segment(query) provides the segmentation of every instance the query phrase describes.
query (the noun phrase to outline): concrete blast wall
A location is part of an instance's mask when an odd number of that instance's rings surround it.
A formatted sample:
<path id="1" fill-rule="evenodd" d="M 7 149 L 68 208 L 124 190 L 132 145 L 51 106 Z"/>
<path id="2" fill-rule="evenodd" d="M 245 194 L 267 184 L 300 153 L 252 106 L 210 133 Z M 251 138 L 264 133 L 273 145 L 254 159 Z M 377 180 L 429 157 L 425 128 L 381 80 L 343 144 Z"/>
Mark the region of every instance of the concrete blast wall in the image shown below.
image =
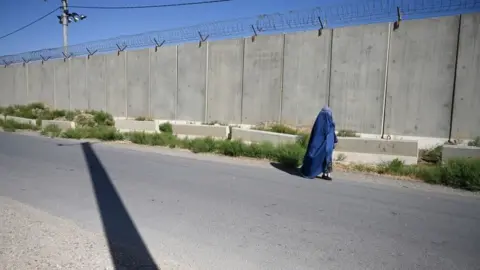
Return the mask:
<path id="1" fill-rule="evenodd" d="M 460 32 L 459 47 L 456 83 L 452 124 L 452 137 L 456 139 L 464 139 L 473 138 L 480 135 L 480 14 L 470 14 L 462 16 Z"/>
<path id="2" fill-rule="evenodd" d="M 267 121 L 273 121 L 277 122 L 281 120 L 282 79 L 284 60 L 283 52 L 284 50 L 284 35 L 276 36 L 259 36 L 253 41 L 246 39 L 245 43 L 243 89 L 242 118 L 242 123 L 249 124 L 256 124 Z"/>
<path id="3" fill-rule="evenodd" d="M 480 136 L 480 14 L 467 15 L 402 22 L 399 29 L 392 31 L 392 24 L 378 24 L 326 30 L 319 36 L 317 31 L 257 36 L 254 41 L 250 38 L 178 45 L 87 57 L 12 65 L 0 69 L 0 106 L 40 101 L 61 109 L 86 109 L 105 110 L 118 117 L 131 117 L 146 116 L 158 119 L 170 119 L 209 122 L 256 124 L 273 121 L 298 126 L 310 126 L 323 105 L 328 104 L 333 110 L 338 129 L 350 129 L 361 133 L 463 139 Z"/>
<path id="4" fill-rule="evenodd" d="M 281 121 L 290 125 L 306 126 L 311 125 L 317 115 L 319 110 L 323 105 L 328 103 L 328 96 L 330 71 L 331 31 L 324 31 L 323 35 L 319 37 L 316 32 L 302 32 L 285 35 L 284 60 L 283 85 L 283 93 L 281 103 Z"/>
<path id="5" fill-rule="evenodd" d="M 392 33 L 389 63 L 385 129 L 387 134 L 448 138 L 449 134 L 455 72 L 456 50 L 458 33 L 459 17 L 444 17 L 444 18 L 424 20 L 419 22 L 413 21 L 405 21 L 398 30 Z"/>
<path id="6" fill-rule="evenodd" d="M 243 82 L 244 54 L 245 44 L 244 40 L 225 40 L 223 41 L 213 42 L 208 44 L 207 97 L 207 122 L 212 122 L 217 121 L 223 123 L 241 123 L 242 119 L 242 96 Z"/>
<path id="7" fill-rule="evenodd" d="M 381 130 L 385 75 L 389 26 L 385 24 L 338 29 L 334 30 L 332 53 L 330 100 L 330 105 L 333 111 L 339 129 L 349 129 L 364 133 L 379 134 Z"/>

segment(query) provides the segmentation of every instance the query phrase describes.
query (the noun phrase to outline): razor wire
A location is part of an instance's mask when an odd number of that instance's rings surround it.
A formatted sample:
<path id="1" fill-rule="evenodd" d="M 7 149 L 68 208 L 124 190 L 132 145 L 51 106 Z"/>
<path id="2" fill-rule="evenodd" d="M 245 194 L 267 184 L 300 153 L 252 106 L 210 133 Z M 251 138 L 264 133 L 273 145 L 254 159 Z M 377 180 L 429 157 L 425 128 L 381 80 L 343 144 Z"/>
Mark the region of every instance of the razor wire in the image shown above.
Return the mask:
<path id="1" fill-rule="evenodd" d="M 76 57 L 108 52 L 121 51 L 127 49 L 164 46 L 192 42 L 200 42 L 230 38 L 246 37 L 283 32 L 290 32 L 304 30 L 337 28 L 348 26 L 415 19 L 480 12 L 480 0 L 374 0 L 367 3 L 318 7 L 306 10 L 300 10 L 281 13 L 268 14 L 231 20 L 212 22 L 186 27 L 160 31 L 155 31 L 78 44 L 67 47 L 68 54 L 64 53 L 64 47 L 45 49 L 0 57 L 0 64 L 7 66 L 14 63 L 27 63 L 33 61 L 45 61 L 53 59 Z"/>

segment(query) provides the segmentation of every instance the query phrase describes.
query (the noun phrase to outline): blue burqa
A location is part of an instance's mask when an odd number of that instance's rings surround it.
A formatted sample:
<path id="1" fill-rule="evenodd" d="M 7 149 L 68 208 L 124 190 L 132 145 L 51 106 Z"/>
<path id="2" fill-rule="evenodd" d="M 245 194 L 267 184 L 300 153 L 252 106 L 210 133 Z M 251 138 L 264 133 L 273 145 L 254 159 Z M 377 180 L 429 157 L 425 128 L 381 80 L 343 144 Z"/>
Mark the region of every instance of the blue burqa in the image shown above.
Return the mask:
<path id="1" fill-rule="evenodd" d="M 335 134 L 335 124 L 333 120 L 331 109 L 325 106 L 318 115 L 313 126 L 310 137 L 306 153 L 304 157 L 303 164 L 301 168 L 301 172 L 304 177 L 310 178 L 314 178 L 320 174 L 327 171 L 327 167 L 330 163 L 331 165 L 334 146 L 337 141 L 337 138 Z"/>

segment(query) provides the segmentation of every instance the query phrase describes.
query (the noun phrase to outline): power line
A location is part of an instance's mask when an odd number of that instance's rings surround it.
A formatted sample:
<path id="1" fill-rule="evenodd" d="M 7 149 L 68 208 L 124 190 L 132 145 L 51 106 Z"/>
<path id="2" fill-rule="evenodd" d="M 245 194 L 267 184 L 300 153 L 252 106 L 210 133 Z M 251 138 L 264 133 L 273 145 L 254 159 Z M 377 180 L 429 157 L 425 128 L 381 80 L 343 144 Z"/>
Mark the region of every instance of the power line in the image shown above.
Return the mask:
<path id="1" fill-rule="evenodd" d="M 229 2 L 233 0 L 209 0 L 211 1 L 192 2 L 172 4 L 157 5 L 137 6 L 68 6 L 72 8 L 87 9 L 102 9 L 106 10 L 111 9 L 109 10 L 130 9 L 138 9 L 159 8 L 172 7 L 187 6 L 196 5 L 209 4 L 225 2 Z M 1 40 L 9 36 L 21 31 L 46 18 L 61 8 L 62 7 L 58 7 L 53 10 L 31 22 L 30 23 L 0 37 Z"/>
<path id="2" fill-rule="evenodd" d="M 48 13 L 40 17 L 26 25 L 15 30 L 9 33 L 2 36 L 0 36 L 0 39 L 2 39 L 14 34 L 25 29 L 30 26 L 44 19 L 55 12 L 60 8 L 58 7 Z"/>
<path id="3" fill-rule="evenodd" d="M 138 9 L 159 8 L 171 7 L 188 6 L 195 5 L 210 4 L 224 2 L 229 2 L 233 0 L 209 0 L 211 1 L 191 2 L 184 3 L 170 4 L 157 5 L 135 6 L 80 6 L 70 5 L 69 7 L 73 8 L 84 9 L 104 9 L 104 10 L 108 9 L 112 10 L 127 9 Z"/>

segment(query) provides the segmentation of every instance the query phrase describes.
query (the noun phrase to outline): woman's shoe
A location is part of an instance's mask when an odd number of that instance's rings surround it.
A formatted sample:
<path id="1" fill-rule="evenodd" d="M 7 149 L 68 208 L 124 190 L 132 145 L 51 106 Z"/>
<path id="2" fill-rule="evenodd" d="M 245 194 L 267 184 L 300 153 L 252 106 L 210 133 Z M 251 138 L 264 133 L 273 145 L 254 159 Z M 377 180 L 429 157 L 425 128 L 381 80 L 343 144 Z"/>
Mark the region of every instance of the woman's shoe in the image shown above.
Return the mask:
<path id="1" fill-rule="evenodd" d="M 323 174 L 322 177 L 322 179 L 330 181 L 332 181 L 331 175 L 329 174 Z"/>

